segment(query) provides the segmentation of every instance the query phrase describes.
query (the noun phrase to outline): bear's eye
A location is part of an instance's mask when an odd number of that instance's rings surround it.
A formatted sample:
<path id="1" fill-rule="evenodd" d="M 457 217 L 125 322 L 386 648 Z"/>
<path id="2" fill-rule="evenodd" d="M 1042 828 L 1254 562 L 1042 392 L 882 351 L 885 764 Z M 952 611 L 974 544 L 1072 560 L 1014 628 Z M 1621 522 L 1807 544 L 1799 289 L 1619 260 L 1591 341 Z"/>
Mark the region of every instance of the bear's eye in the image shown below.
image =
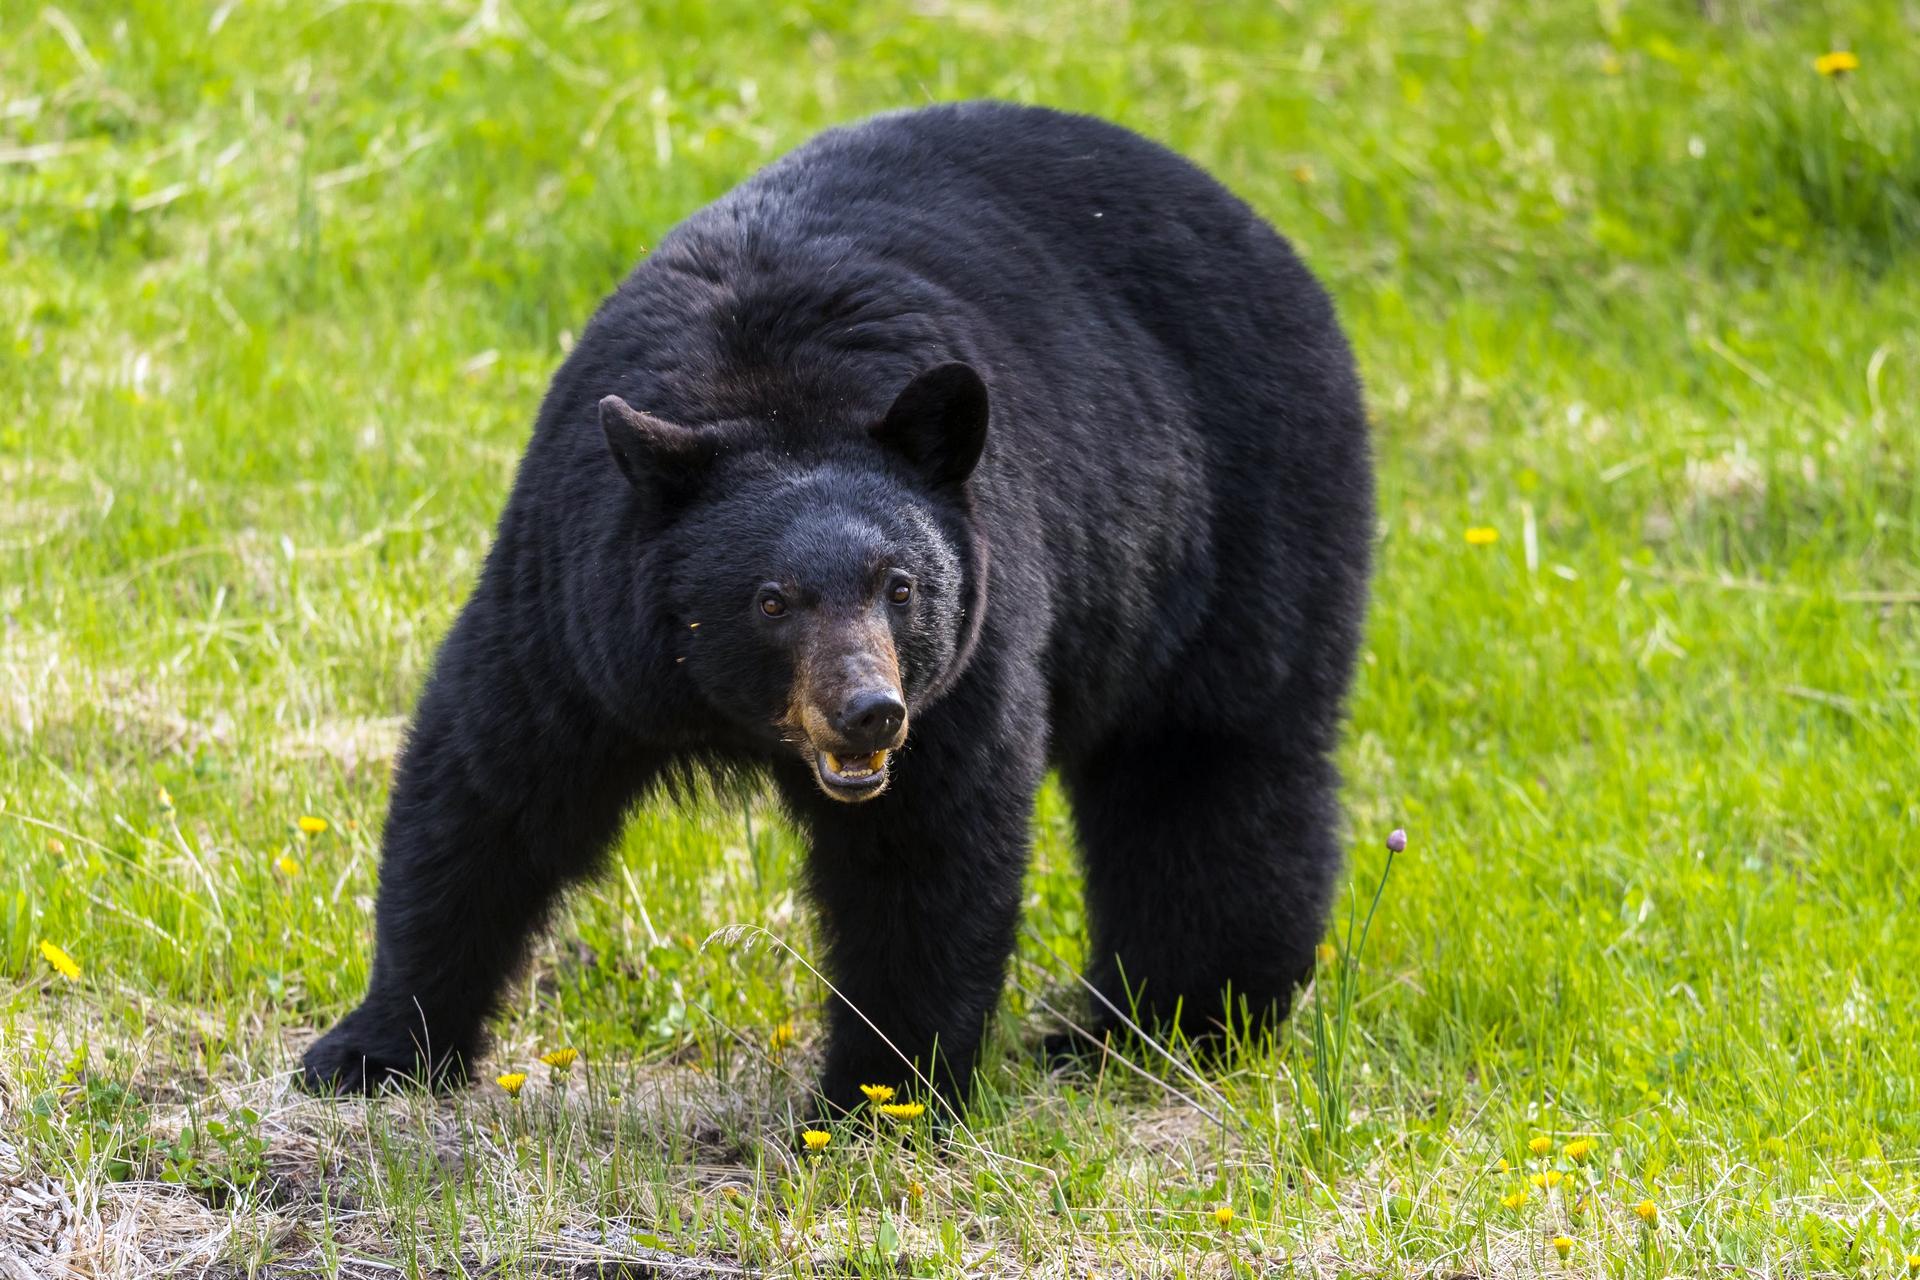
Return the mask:
<path id="1" fill-rule="evenodd" d="M 771 591 L 764 591 L 760 597 L 758 604 L 760 611 L 769 618 L 778 618 L 784 616 L 787 611 L 787 605 L 784 599 L 779 593 Z"/>
<path id="2" fill-rule="evenodd" d="M 888 589 L 888 598 L 891 603 L 897 606 L 903 606 L 911 601 L 913 593 L 913 585 L 910 579 L 896 578 Z"/>

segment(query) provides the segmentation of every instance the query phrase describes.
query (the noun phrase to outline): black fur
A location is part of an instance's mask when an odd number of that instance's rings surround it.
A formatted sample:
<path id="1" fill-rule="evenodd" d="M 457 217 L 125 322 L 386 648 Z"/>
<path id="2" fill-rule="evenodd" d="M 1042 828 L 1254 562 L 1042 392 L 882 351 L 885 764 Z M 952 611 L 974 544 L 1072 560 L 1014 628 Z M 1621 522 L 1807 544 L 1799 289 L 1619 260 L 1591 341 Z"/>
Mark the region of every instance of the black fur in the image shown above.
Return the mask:
<path id="1" fill-rule="evenodd" d="M 1241 1016 L 1282 1017 L 1320 939 L 1339 862 L 1333 749 L 1364 615 L 1372 504 L 1368 438 L 1355 369 L 1328 299 L 1277 233 L 1186 160 L 1108 123 L 1048 111 L 981 102 L 890 115 L 824 134 L 685 221 L 604 303 L 553 381 L 476 590 L 442 648 L 407 740 L 388 817 L 371 988 L 364 1003 L 305 1056 L 312 1086 L 365 1089 L 397 1073 L 461 1077 L 524 944 L 563 887 L 593 872 L 635 802 L 687 766 L 766 770 L 812 844 L 807 870 L 835 985 L 944 1088 L 963 1094 L 1013 946 L 1035 789 L 1058 766 L 1078 820 L 1092 925 L 1090 978 L 1118 1004 L 1199 1033 L 1221 1022 L 1229 989 Z M 881 684 L 891 660 L 908 725 L 877 800 L 848 804 L 824 791 L 808 736 L 840 732 L 796 711 L 817 678 Z M 909 1083 L 912 1073 L 848 1007 L 833 1001 L 822 1093 L 848 1104 L 862 1082 Z M 907 604 L 874 594 L 911 581 Z"/>

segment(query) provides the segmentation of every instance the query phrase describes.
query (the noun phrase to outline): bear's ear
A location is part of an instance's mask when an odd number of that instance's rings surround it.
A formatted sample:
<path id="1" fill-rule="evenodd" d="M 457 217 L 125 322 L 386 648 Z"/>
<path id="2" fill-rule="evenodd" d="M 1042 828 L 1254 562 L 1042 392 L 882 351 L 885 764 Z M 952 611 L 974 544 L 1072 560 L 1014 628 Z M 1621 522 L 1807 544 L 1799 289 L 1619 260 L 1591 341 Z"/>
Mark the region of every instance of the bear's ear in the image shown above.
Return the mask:
<path id="1" fill-rule="evenodd" d="M 646 496 L 655 497 L 689 487 L 712 457 L 713 443 L 701 432 L 637 411 L 617 395 L 608 395 L 599 401 L 599 421 L 614 459 L 632 486 Z"/>
<path id="2" fill-rule="evenodd" d="M 984 450 L 989 417 L 988 391 L 979 374 L 965 362 L 945 362 L 919 373 L 900 392 L 883 420 L 871 429 L 875 440 L 905 457 L 936 485 L 957 485 L 968 479 Z"/>

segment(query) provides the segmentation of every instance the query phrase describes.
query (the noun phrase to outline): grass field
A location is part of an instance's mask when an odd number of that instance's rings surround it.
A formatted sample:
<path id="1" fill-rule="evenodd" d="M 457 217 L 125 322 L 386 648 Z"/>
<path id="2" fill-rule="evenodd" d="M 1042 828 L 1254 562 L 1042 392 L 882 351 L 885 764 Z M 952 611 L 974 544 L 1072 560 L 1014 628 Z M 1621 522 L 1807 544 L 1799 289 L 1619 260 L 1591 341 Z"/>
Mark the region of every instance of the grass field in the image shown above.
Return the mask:
<path id="1" fill-rule="evenodd" d="M 549 1275 L 629 1274 L 1907 1276 L 1920 1268 L 1920 223 L 1920 11 L 1911 2 L 1071 3 L 929 0 L 907 10 L 808 2 L 0 3 L 0 1274 Z M 678 219 L 821 126 L 904 104 L 984 94 L 1090 110 L 1162 138 L 1211 168 L 1286 231 L 1335 291 L 1367 377 L 1381 469 L 1380 575 L 1344 759 L 1355 900 L 1364 916 L 1395 825 L 1409 829 L 1363 951 L 1345 939 L 1285 1033 L 1197 1074 L 1179 1049 L 1049 1077 L 1030 1047 L 1072 1007 L 1083 932 L 1067 811 L 1048 793 L 1020 952 L 974 1114 L 951 1131 L 861 1117 L 799 1154 L 789 1119 L 817 1052 L 819 997 L 795 838 L 767 802 L 641 815 L 608 878 L 573 900 L 512 997 L 486 1083 L 458 1099 L 318 1103 L 289 1086 L 298 1051 L 361 992 L 388 760 L 436 642 L 468 588 L 547 377 L 598 299 Z M 1858 56 L 1850 73 L 1815 70 L 1831 49 Z M 536 1060 L 563 1045 L 582 1055 L 565 1073 Z"/>

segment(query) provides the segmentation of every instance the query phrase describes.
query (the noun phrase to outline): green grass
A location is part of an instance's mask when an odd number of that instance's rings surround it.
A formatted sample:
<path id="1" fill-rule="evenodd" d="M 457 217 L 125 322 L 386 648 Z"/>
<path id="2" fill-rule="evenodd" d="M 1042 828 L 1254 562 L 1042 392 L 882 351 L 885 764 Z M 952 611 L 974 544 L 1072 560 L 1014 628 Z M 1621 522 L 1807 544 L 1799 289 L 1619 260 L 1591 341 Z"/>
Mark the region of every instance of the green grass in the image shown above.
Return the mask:
<path id="1" fill-rule="evenodd" d="M 571 1274 L 593 1257 L 821 1274 L 1903 1275 L 1920 1247 L 1920 751 L 1920 19 L 1908 3 L 1655 2 L 926 3 L 898 10 L 813 3 L 62 4 L 0 0 L 0 1256 L 67 1223 L 82 1269 L 349 1274 Z M 1211 168 L 1285 230 L 1335 291 L 1369 384 L 1381 467 L 1380 575 L 1344 759 L 1355 890 L 1364 915 L 1393 825 L 1410 829 L 1364 949 L 1319 984 L 1340 1062 L 1317 1055 L 1314 1010 L 1196 1079 L 1178 1046 L 1087 1077 L 1046 1077 L 1027 1049 L 1075 993 L 1083 929 L 1066 807 L 1044 801 L 1022 946 L 976 1114 L 955 1132 L 848 1124 L 818 1156 L 795 1156 L 787 1118 L 817 1051 L 819 989 L 794 837 L 767 803 L 643 814 L 608 879 L 574 899 L 510 1000 L 492 1070 L 528 1069 L 524 1093 L 320 1104 L 287 1086 L 299 1048 L 361 991 L 388 757 L 421 676 L 477 565 L 546 378 L 598 299 L 678 219 L 821 126 L 908 103 L 979 94 L 1088 109 L 1160 137 Z M 1570 1180 L 1506 1208 L 1543 1133 Z M 1861 69 L 1831 81 L 1810 66 L 1828 48 L 1857 51 Z M 586 1055 L 568 1078 L 530 1063 L 558 1043 Z M 57 977 L 40 941 L 70 950 L 83 976 Z"/>

